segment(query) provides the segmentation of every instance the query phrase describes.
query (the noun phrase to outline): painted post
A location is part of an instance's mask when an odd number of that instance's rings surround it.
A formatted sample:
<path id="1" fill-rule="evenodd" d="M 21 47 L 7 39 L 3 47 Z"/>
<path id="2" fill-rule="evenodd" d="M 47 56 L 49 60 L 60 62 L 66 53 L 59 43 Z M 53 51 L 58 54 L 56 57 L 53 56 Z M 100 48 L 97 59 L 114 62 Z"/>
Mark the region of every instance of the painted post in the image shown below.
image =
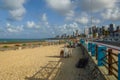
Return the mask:
<path id="1" fill-rule="evenodd" d="M 96 61 L 98 58 L 98 45 L 96 45 Z"/>
<path id="2" fill-rule="evenodd" d="M 118 80 L 120 80 L 120 52 L 118 55 Z"/>
<path id="3" fill-rule="evenodd" d="M 104 46 L 99 46 L 98 49 L 98 66 L 104 66 L 102 65 L 106 63 L 103 61 L 103 59 L 106 55 L 106 52 L 104 50 L 108 49 Z"/>
<path id="4" fill-rule="evenodd" d="M 80 43 L 84 46 L 85 45 L 85 41 L 82 39 L 81 38 Z"/>
<path id="5" fill-rule="evenodd" d="M 88 52 L 91 52 L 91 44 L 93 43 L 88 43 Z"/>
<path id="6" fill-rule="evenodd" d="M 95 56 L 96 50 L 95 52 L 96 48 L 96 44 L 92 43 L 91 55 L 94 56 Z"/>
<path id="7" fill-rule="evenodd" d="M 111 75 L 112 75 L 112 49 L 108 49 L 108 64 L 109 62 L 108 67 L 108 74 Z"/>
<path id="8" fill-rule="evenodd" d="M 82 39 L 80 39 L 80 43 L 82 44 Z"/>

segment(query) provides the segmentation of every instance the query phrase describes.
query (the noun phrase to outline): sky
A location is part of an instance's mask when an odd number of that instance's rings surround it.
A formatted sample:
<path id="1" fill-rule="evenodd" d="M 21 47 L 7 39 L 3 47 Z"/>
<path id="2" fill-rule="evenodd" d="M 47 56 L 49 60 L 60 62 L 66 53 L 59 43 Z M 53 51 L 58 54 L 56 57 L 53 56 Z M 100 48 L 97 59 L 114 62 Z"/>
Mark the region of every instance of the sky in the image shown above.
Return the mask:
<path id="1" fill-rule="evenodd" d="M 79 30 L 79 33 L 83 33 L 85 28 L 91 27 L 91 25 L 97 25 L 99 27 L 101 27 L 103 25 L 108 25 L 111 23 L 113 23 L 117 25 L 120 25 L 120 1 L 118 0 L 0 0 L 0 38 L 33 38 L 37 39 L 44 38 L 49 38 L 57 36 L 55 35 L 68 34 L 72 34 L 73 32 L 74 31 Z M 92 18 L 92 24 L 91 23 L 91 16 Z"/>

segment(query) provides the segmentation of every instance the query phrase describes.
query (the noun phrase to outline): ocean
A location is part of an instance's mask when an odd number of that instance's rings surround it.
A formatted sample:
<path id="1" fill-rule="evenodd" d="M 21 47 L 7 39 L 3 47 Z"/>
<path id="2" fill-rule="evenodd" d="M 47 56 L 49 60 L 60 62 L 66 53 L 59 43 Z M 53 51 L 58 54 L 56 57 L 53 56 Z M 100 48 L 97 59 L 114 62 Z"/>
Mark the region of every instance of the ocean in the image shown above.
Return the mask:
<path id="1" fill-rule="evenodd" d="M 35 42 L 44 41 L 48 41 L 59 40 L 55 38 L 45 38 L 43 39 L 0 39 L 0 43 L 15 43 L 28 42 Z"/>

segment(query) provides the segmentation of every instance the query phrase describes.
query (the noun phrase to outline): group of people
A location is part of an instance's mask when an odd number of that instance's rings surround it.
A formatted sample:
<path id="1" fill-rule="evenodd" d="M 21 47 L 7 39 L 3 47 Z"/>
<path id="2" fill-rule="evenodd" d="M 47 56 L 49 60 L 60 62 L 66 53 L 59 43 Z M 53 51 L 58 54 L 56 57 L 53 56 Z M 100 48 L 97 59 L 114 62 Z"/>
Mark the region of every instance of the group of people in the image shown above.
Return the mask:
<path id="1" fill-rule="evenodd" d="M 61 50 L 60 55 L 62 57 L 66 58 L 72 56 L 73 51 L 73 47 L 74 49 L 77 45 L 77 41 L 70 40 L 66 41 L 66 45 L 65 43 L 63 50 Z"/>

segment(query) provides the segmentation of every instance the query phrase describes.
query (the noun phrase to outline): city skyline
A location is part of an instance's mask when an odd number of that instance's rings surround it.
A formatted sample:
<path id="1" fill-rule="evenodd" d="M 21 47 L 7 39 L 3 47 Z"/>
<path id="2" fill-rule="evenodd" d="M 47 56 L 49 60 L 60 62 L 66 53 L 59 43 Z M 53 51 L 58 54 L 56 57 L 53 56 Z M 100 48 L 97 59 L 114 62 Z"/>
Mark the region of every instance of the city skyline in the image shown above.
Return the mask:
<path id="1" fill-rule="evenodd" d="M 90 27 L 91 23 L 91 17 L 93 18 L 92 20 L 92 24 L 100 26 L 104 25 L 108 25 L 111 23 L 113 23 L 117 25 L 120 25 L 119 20 L 120 22 L 120 9 L 119 0 L 102 0 L 98 1 L 94 0 L 53 0 L 10 0 L 1 0 L 0 3 L 0 17 L 1 15 L 0 22 L 0 38 L 46 38 L 55 37 L 56 35 L 69 34 L 73 34 L 72 32 L 77 30 L 81 33 L 83 33 L 85 27 Z"/>

